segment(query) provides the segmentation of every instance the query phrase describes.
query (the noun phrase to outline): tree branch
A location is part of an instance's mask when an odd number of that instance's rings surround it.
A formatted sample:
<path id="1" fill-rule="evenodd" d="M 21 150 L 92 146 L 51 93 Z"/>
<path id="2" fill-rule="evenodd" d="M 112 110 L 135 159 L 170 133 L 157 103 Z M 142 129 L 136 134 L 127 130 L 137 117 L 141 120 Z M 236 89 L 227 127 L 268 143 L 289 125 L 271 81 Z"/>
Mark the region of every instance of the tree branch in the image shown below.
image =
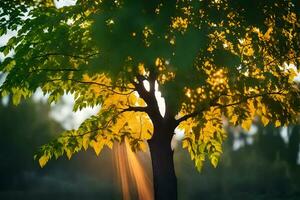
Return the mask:
<path id="1" fill-rule="evenodd" d="M 50 53 L 48 53 L 40 55 L 39 55 L 32 57 L 32 59 L 36 59 L 45 57 L 56 56 L 70 57 L 73 58 L 82 59 L 84 60 L 92 57 L 99 54 L 99 53 L 88 54 L 83 56 L 84 55 L 74 55 L 66 53 L 54 52 Z"/>
<path id="2" fill-rule="evenodd" d="M 228 104 L 225 104 L 225 105 L 217 103 L 214 105 L 212 106 L 217 106 L 217 108 L 223 108 L 232 106 L 240 104 L 245 102 L 249 99 L 251 99 L 264 96 L 269 95 L 273 95 L 277 94 L 281 95 L 285 93 L 279 92 L 270 92 L 268 93 L 258 94 L 250 96 L 247 96 L 245 97 L 241 100 L 240 101 Z"/>
<path id="3" fill-rule="evenodd" d="M 242 100 L 233 103 L 227 104 L 221 104 L 217 103 L 218 98 L 214 101 L 207 105 L 209 106 L 204 107 L 201 109 L 192 113 L 186 115 L 175 121 L 177 125 L 186 120 L 190 118 L 196 117 L 196 116 L 201 114 L 207 109 L 211 107 L 217 106 L 215 107 L 219 108 L 223 108 L 238 105 L 242 103 L 244 103 L 249 99 L 260 97 L 267 95 L 271 95 L 278 94 L 282 95 L 285 93 L 281 92 L 265 92 L 267 93 L 258 94 L 250 96 L 246 96 L 242 97 Z"/>
<path id="4" fill-rule="evenodd" d="M 85 132 L 80 134 L 74 135 L 64 135 L 59 137 L 80 137 L 85 135 L 88 134 L 101 130 L 103 130 L 107 128 L 113 120 L 114 119 L 120 115 L 121 114 L 125 112 L 131 112 L 129 111 L 139 112 L 143 112 L 147 113 L 147 107 L 133 107 L 129 106 L 128 108 L 124 109 L 123 110 L 119 112 L 115 115 L 103 125 L 100 127 L 94 129 L 90 131 Z"/>
<path id="5" fill-rule="evenodd" d="M 134 90 L 135 88 L 128 87 L 124 86 L 116 86 L 108 85 L 101 83 L 90 81 L 82 81 L 74 79 L 51 79 L 47 80 L 47 82 L 64 81 L 72 81 L 77 83 L 84 84 L 97 85 L 103 87 L 104 87 L 108 90 L 114 93 L 121 95 L 128 95 L 134 92 L 136 90 Z M 118 92 L 112 89 L 115 88 L 113 87 L 124 89 L 125 89 L 133 90 L 127 93 L 124 93 Z"/>
<path id="6" fill-rule="evenodd" d="M 68 68 L 54 69 L 38 68 L 40 69 L 35 69 L 30 72 L 34 72 L 43 71 L 58 72 L 69 71 L 70 72 L 77 71 L 81 71 L 83 70 Z"/>
<path id="7" fill-rule="evenodd" d="M 144 112 L 148 114 L 148 107 L 135 107 L 130 106 L 127 108 L 122 110 L 122 112 L 121 110 L 119 114 L 121 114 L 125 112 L 131 112 L 129 111 L 140 112 Z"/>
<path id="8" fill-rule="evenodd" d="M 135 78 L 137 78 L 138 82 L 133 81 L 132 83 L 135 87 L 135 89 L 138 93 L 141 98 L 146 102 L 148 109 L 148 114 L 152 121 L 156 121 L 157 119 L 161 119 L 162 117 L 160 114 L 158 104 L 155 95 L 155 87 L 154 89 L 155 80 L 150 80 L 150 77 L 149 79 L 144 76 L 140 75 L 139 75 Z M 145 80 L 149 81 L 150 87 L 150 91 L 148 91 L 146 90 L 143 82 Z"/>
<path id="9" fill-rule="evenodd" d="M 101 130 L 107 129 L 109 126 L 113 121 L 120 113 L 118 113 L 114 115 L 107 121 L 106 122 L 106 123 L 101 126 L 94 129 L 80 134 L 74 135 L 63 135 L 59 137 L 80 137 L 85 135 L 88 134 Z M 79 129 L 81 128 L 80 126 Z"/>

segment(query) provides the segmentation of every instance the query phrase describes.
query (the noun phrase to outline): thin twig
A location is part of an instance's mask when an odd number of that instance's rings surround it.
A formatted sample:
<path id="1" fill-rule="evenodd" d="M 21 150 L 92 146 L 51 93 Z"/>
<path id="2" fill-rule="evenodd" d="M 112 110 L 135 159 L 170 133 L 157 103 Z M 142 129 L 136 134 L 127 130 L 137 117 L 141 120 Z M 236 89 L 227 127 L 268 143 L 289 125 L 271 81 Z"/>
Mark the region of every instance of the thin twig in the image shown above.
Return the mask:
<path id="1" fill-rule="evenodd" d="M 48 53 L 40 55 L 39 55 L 32 57 L 32 59 L 36 59 L 45 57 L 54 56 L 58 56 L 69 57 L 73 58 L 82 59 L 84 60 L 92 57 L 99 54 L 99 53 L 88 54 L 83 56 L 81 55 L 74 55 L 65 53 L 53 52 L 52 53 Z"/>
<path id="2" fill-rule="evenodd" d="M 128 87 L 122 86 L 116 86 L 108 85 L 101 83 L 90 81 L 82 81 L 74 79 L 50 79 L 48 80 L 47 81 L 47 82 L 64 81 L 72 81 L 77 83 L 84 84 L 97 85 L 103 87 L 104 87 L 108 90 L 114 93 L 121 95 L 128 95 L 132 93 L 133 93 L 135 88 Z M 124 93 L 118 92 L 112 89 L 113 88 L 115 88 L 113 87 L 124 89 L 128 89 L 133 90 L 127 93 Z"/>

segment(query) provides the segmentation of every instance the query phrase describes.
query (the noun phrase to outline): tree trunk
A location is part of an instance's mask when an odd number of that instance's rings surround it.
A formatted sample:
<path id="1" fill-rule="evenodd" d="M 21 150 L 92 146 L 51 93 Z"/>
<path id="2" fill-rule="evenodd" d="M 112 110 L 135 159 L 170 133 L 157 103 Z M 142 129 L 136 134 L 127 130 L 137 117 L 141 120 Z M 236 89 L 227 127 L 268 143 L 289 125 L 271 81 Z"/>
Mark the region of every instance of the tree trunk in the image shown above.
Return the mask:
<path id="1" fill-rule="evenodd" d="M 171 148 L 171 141 L 173 133 L 171 133 L 165 129 L 160 127 L 159 129 L 154 128 L 154 133 L 152 138 L 148 142 L 150 150 L 152 162 L 153 177 L 154 193 L 155 200 L 177 200 L 177 179 L 175 173 L 173 158 L 173 151 Z"/>

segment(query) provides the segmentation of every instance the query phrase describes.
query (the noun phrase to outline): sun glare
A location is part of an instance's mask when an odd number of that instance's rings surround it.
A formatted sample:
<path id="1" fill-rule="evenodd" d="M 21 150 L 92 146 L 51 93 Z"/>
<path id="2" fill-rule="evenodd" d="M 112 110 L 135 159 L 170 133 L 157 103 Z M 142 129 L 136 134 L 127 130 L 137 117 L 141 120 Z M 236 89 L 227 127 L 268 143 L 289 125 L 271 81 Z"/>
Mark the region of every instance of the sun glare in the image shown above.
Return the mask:
<path id="1" fill-rule="evenodd" d="M 136 153 L 132 152 L 131 148 L 127 141 L 123 142 L 125 143 L 119 144 L 115 144 L 113 151 L 114 151 L 114 160 L 121 186 L 123 198 L 124 200 L 137 199 L 150 200 L 154 199 L 153 198 L 152 180 L 149 177 L 147 171 L 142 163 L 138 157 Z M 148 156 L 149 160 L 151 158 Z"/>

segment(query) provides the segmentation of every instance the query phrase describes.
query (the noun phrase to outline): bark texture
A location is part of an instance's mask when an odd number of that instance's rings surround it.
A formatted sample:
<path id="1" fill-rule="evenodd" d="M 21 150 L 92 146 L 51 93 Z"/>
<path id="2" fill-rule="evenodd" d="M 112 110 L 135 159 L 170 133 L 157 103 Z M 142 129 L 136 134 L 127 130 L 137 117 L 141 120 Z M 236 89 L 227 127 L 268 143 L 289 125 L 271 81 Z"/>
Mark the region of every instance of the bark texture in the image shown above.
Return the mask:
<path id="1" fill-rule="evenodd" d="M 154 194 L 155 200 L 177 200 L 177 180 L 175 172 L 174 164 L 173 159 L 173 151 L 171 148 L 171 142 L 173 131 L 170 133 L 171 129 L 160 127 L 155 129 L 152 139 L 148 141 L 149 146 L 151 155 L 152 162 L 153 178 Z"/>

